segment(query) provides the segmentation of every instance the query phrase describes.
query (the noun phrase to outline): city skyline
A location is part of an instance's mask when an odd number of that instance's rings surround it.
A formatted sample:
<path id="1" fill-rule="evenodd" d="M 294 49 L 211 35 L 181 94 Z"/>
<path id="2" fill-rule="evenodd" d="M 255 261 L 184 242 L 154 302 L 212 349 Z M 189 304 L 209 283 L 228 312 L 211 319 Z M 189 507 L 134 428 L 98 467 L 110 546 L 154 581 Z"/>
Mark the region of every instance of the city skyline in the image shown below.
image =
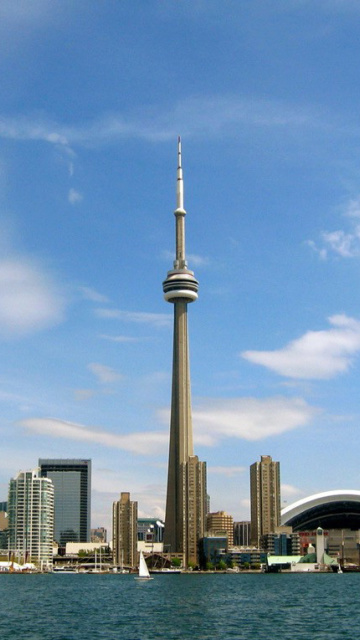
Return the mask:
<path id="1" fill-rule="evenodd" d="M 111 504 L 125 490 L 139 504 L 139 517 L 164 517 L 171 388 L 171 310 L 166 308 L 159 286 L 172 257 L 173 229 L 169 221 L 173 199 L 174 148 L 178 134 L 182 136 L 186 181 L 188 260 L 201 284 L 201 303 L 192 306 L 190 340 L 194 447 L 199 458 L 206 461 L 210 511 L 225 510 L 237 521 L 250 519 L 249 465 L 263 454 L 281 462 L 282 502 L 288 504 L 318 492 L 359 487 L 358 460 L 360 320 L 358 282 L 360 251 L 360 189 L 358 152 L 359 72 L 357 65 L 359 3 L 348 1 L 268 3 L 262 0 L 223 3 L 219 1 L 107 3 L 36 0 L 0 4 L 0 140 L 0 261 L 1 439 L 0 500 L 6 500 L 9 480 L 19 471 L 35 469 L 38 458 L 92 458 L 92 525 L 111 529 Z"/>

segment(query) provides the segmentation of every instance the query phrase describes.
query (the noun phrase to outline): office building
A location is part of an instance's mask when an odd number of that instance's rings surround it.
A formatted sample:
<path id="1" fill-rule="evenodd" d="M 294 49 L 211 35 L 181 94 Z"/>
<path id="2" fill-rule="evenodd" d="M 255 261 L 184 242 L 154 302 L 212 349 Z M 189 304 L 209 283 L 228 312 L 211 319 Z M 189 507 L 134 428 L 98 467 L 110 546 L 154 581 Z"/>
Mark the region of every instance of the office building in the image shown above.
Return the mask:
<path id="1" fill-rule="evenodd" d="M 50 478 L 54 486 L 55 513 L 54 538 L 60 547 L 64 548 L 67 542 L 90 542 L 91 492 L 91 460 L 85 459 L 39 459 L 40 476 Z"/>
<path id="2" fill-rule="evenodd" d="M 214 568 L 222 561 L 226 561 L 227 549 L 227 537 L 225 531 L 223 534 L 215 535 L 217 534 L 207 533 L 199 542 L 199 562 L 201 569 Z M 211 566 L 209 568 L 209 562 Z"/>
<path id="3" fill-rule="evenodd" d="M 130 500 L 130 493 L 126 492 L 122 492 L 120 496 L 120 500 L 113 503 L 113 517 L 112 521 L 113 533 L 113 561 L 116 566 L 132 568 L 137 565 L 137 524 L 138 502 Z"/>
<path id="4" fill-rule="evenodd" d="M 234 542 L 233 537 L 233 529 L 234 525 L 232 516 L 223 511 L 218 511 L 207 514 L 206 522 L 206 526 L 207 534 L 210 533 L 215 534 L 221 532 L 226 532 L 227 538 L 227 547 L 232 547 Z"/>
<path id="5" fill-rule="evenodd" d="M 166 301 L 174 305 L 173 363 L 168 475 L 164 541 L 164 550 L 171 553 L 182 554 L 184 565 L 198 562 L 198 541 L 204 535 L 207 499 L 206 488 L 206 464 L 194 456 L 193 445 L 188 335 L 187 309 L 189 303 L 196 301 L 198 294 L 198 284 L 193 272 L 188 269 L 185 253 L 185 218 L 181 142 L 179 137 L 178 144 L 177 192 L 177 207 L 174 213 L 176 221 L 176 249 L 173 269 L 169 271 L 163 285 L 164 297 Z"/>
<path id="6" fill-rule="evenodd" d="M 106 543 L 107 541 L 107 530 L 103 527 L 99 527 L 95 528 L 92 528 L 90 533 L 91 541 L 91 542 L 98 543 L 96 542 L 102 543 Z"/>
<path id="7" fill-rule="evenodd" d="M 154 518 L 138 518 L 137 523 L 138 541 L 143 541 L 149 543 L 163 543 L 164 524 L 161 520 Z"/>
<path id="8" fill-rule="evenodd" d="M 271 555 L 283 556 L 300 555 L 300 537 L 298 533 L 293 533 L 291 527 L 278 527 L 275 532 L 266 534 L 262 538 L 261 545 L 264 550 Z"/>
<path id="9" fill-rule="evenodd" d="M 237 546 L 246 546 L 246 547 L 250 546 L 251 540 L 251 525 L 250 521 L 241 521 L 237 522 L 234 522 L 234 545 Z"/>
<path id="10" fill-rule="evenodd" d="M 54 487 L 51 479 L 40 477 L 38 469 L 27 472 L 19 472 L 15 478 L 11 479 L 9 485 L 8 512 L 8 540 L 9 550 L 14 558 L 20 560 L 24 563 L 30 562 L 35 563 L 39 566 L 52 565 L 52 556 L 54 521 Z"/>
<path id="11" fill-rule="evenodd" d="M 260 462 L 256 462 L 250 466 L 250 487 L 251 509 L 251 544 L 257 546 L 261 545 L 261 539 L 264 535 L 275 532 L 275 530 L 280 524 L 280 466 L 279 462 L 273 462 L 271 456 L 262 454 Z"/>

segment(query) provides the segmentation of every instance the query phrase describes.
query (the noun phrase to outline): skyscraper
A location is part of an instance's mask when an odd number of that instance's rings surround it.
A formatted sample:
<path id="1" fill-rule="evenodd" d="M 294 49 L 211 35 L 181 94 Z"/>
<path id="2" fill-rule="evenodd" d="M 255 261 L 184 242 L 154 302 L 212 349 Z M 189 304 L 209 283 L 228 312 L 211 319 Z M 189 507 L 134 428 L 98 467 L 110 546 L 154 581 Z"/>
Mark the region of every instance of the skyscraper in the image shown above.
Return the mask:
<path id="1" fill-rule="evenodd" d="M 271 456 L 262 454 L 260 462 L 253 463 L 250 468 L 250 486 L 251 508 L 251 544 L 259 546 L 261 541 L 261 537 L 267 534 L 275 532 L 275 528 L 280 525 L 280 462 L 273 462 Z"/>
<path id="2" fill-rule="evenodd" d="M 206 463 L 202 462 L 194 455 L 193 444 L 189 357 L 187 313 L 188 303 L 195 301 L 198 296 L 198 283 L 193 272 L 188 269 L 185 253 L 185 218 L 181 142 L 179 137 L 178 144 L 177 192 L 177 207 L 174 212 L 176 223 L 176 250 L 173 269 L 169 271 L 163 285 L 164 299 L 174 305 L 173 365 L 169 457 L 164 542 L 164 550 L 183 554 L 185 564 L 198 561 L 198 539 L 204 535 L 207 498 L 206 491 Z"/>
<path id="3" fill-rule="evenodd" d="M 126 492 L 122 492 L 120 496 L 120 500 L 113 503 L 113 558 L 114 564 L 121 566 L 134 567 L 137 563 L 137 524 L 138 502 L 130 500 L 130 493 Z"/>
<path id="4" fill-rule="evenodd" d="M 91 460 L 73 459 L 39 459 L 40 475 L 51 479 L 54 485 L 55 516 L 54 535 L 55 541 L 63 548 L 67 542 L 90 542 L 91 489 Z"/>
<path id="5" fill-rule="evenodd" d="M 51 565 L 53 556 L 52 549 L 53 543 L 54 507 L 54 487 L 50 479 L 40 477 L 37 469 L 29 472 L 19 472 L 15 478 L 11 479 L 9 485 L 8 512 L 8 538 L 9 550 L 15 554 L 21 554 L 23 562 L 34 562 L 39 565 L 44 564 Z"/>

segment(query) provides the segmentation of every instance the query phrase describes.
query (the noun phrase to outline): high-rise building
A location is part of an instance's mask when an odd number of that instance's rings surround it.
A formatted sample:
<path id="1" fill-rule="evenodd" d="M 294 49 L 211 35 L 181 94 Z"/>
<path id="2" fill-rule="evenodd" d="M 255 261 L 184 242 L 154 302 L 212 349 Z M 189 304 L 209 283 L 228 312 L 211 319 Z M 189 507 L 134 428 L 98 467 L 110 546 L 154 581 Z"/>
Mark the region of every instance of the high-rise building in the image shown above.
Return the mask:
<path id="1" fill-rule="evenodd" d="M 187 312 L 188 303 L 195 301 L 198 296 L 198 283 L 193 272 L 188 269 L 185 253 L 185 219 L 183 179 L 181 152 L 181 142 L 179 137 L 178 144 L 177 192 L 177 207 L 174 213 L 176 221 L 176 250 L 173 269 L 169 271 L 163 285 L 164 299 L 174 305 L 173 365 L 169 457 L 164 542 L 164 551 L 183 555 L 185 566 L 190 562 L 198 563 L 198 541 L 204 535 L 207 499 L 206 488 L 206 463 L 202 462 L 194 455 L 193 446 L 189 358 Z"/>
<path id="2" fill-rule="evenodd" d="M 41 566 L 43 564 L 50 566 L 52 562 L 54 515 L 54 487 L 51 479 L 40 477 L 38 469 L 31 471 L 18 473 L 9 483 L 8 511 L 8 540 L 9 550 L 14 556 L 21 557 L 24 562 L 34 562 Z"/>
<path id="3" fill-rule="evenodd" d="M 251 537 L 250 533 L 251 529 L 251 525 L 250 521 L 239 521 L 234 523 L 234 546 L 250 546 Z"/>
<path id="4" fill-rule="evenodd" d="M 67 542 L 90 542 L 91 493 L 91 459 L 39 459 L 40 475 L 51 479 L 54 485 L 55 515 L 54 538 L 60 547 L 65 547 Z"/>
<path id="5" fill-rule="evenodd" d="M 120 500 L 113 503 L 113 561 L 117 566 L 135 567 L 137 563 L 137 524 L 138 502 L 130 500 L 130 493 L 126 492 L 122 492 L 120 496 Z"/>
<path id="6" fill-rule="evenodd" d="M 233 516 L 229 515 L 223 511 L 218 511 L 207 514 L 206 523 L 206 529 L 208 533 L 217 533 L 225 531 L 227 535 L 228 547 L 232 547 L 234 542 L 233 535 L 233 529 L 234 525 L 233 520 Z"/>
<path id="7" fill-rule="evenodd" d="M 250 468 L 250 487 L 251 509 L 251 543 L 258 547 L 261 542 L 261 537 L 267 534 L 275 532 L 276 527 L 280 525 L 280 462 L 273 462 L 271 456 L 262 454 L 260 462 L 253 463 Z"/>

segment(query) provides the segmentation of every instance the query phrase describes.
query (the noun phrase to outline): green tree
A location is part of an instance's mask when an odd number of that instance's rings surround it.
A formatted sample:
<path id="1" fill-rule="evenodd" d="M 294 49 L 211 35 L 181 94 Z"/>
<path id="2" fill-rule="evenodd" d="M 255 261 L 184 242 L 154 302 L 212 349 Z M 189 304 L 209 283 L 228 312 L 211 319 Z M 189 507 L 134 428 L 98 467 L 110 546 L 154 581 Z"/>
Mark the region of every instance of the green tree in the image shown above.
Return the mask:
<path id="1" fill-rule="evenodd" d="M 171 562 L 172 566 L 175 567 L 180 567 L 181 565 L 181 559 L 179 558 L 173 558 Z"/>

